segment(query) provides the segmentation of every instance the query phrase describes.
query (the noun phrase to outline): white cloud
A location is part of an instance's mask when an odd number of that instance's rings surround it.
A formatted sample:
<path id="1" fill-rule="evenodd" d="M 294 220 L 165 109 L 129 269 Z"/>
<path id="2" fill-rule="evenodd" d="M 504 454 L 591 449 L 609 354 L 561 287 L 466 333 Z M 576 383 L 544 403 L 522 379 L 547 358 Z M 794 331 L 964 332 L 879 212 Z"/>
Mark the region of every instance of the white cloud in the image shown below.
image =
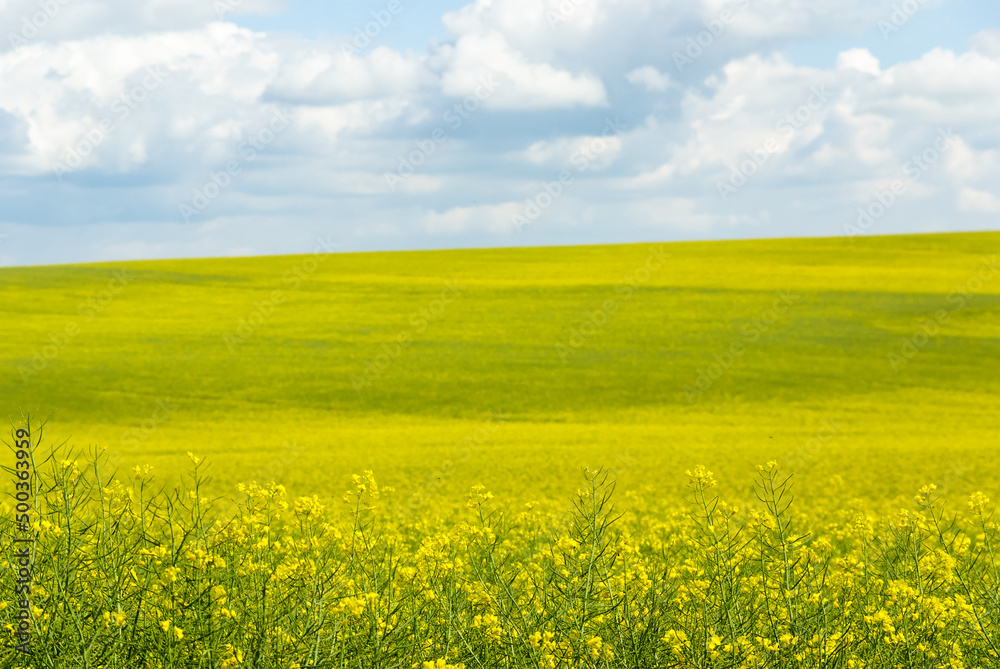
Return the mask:
<path id="1" fill-rule="evenodd" d="M 927 122 L 940 124 L 983 123 L 1000 115 L 1000 58 L 973 51 L 958 54 L 946 49 L 934 48 L 915 60 L 902 62 L 888 69 L 867 93 L 867 105 L 893 117 L 913 122 Z M 1000 139 L 1000 124 L 990 124 L 982 129 Z"/>
<path id="2" fill-rule="evenodd" d="M 581 106 L 607 106 L 607 98 L 602 82 L 592 75 L 561 70 L 543 62 L 530 62 L 524 55 L 513 48 L 500 33 L 491 32 L 484 35 L 470 34 L 462 36 L 453 47 L 444 47 L 438 57 L 439 62 L 445 63 L 441 83 L 443 94 L 455 97 L 478 96 L 483 100 L 483 106 L 498 109 L 532 110 Z M 481 95 L 484 79 L 495 80 L 495 90 Z"/>
<path id="3" fill-rule="evenodd" d="M 877 77 L 882 73 L 878 59 L 865 48 L 856 48 L 839 53 L 837 58 L 836 65 L 837 69 L 844 70 L 854 70 Z"/>
<path id="4" fill-rule="evenodd" d="M 945 157 L 945 166 L 951 176 L 959 183 L 968 183 L 996 181 L 1000 176 L 1000 151 L 993 149 L 986 149 L 978 150 L 970 146 L 968 142 L 959 136 Z"/>
<path id="5" fill-rule="evenodd" d="M 973 51 L 985 56 L 995 58 L 1000 57 L 1000 30 L 995 29 L 984 30 L 974 35 L 970 42 Z"/>
<path id="6" fill-rule="evenodd" d="M 654 169 L 620 181 L 618 185 L 622 188 L 626 189 L 647 188 L 645 187 L 660 185 L 668 182 L 675 176 L 677 169 L 677 165 L 670 163 L 666 163 Z"/>
<path id="7" fill-rule="evenodd" d="M 832 79 L 828 73 L 793 65 L 781 57 L 767 59 L 752 56 L 730 63 L 724 69 L 722 77 L 709 79 L 709 95 L 696 90 L 688 90 L 681 104 L 681 119 L 677 122 L 687 132 L 676 132 L 673 128 L 665 129 L 674 135 L 669 163 L 673 168 L 665 172 L 662 168 L 654 173 L 662 176 L 675 170 L 680 174 L 709 176 L 722 170 L 729 171 L 756 153 L 764 152 L 772 165 L 780 161 L 779 157 L 809 145 L 823 134 L 826 121 L 833 112 L 835 89 L 829 83 Z"/>
<path id="8" fill-rule="evenodd" d="M 971 188 L 964 188 L 959 192 L 958 201 L 958 211 L 969 212 L 1000 213 L 1000 197 L 988 192 L 975 190 Z"/>
<path id="9" fill-rule="evenodd" d="M 286 100 L 307 103 L 333 102 L 377 98 L 406 98 L 412 96 L 423 85 L 431 85 L 433 78 L 418 58 L 405 56 L 397 51 L 384 47 L 377 47 L 363 57 L 344 58 L 340 53 L 314 48 L 291 59 L 284 60 L 273 82 L 268 89 L 268 95 Z"/>
<path id="10" fill-rule="evenodd" d="M 686 186 L 688 178 L 710 183 L 728 180 L 734 169 L 746 166 L 752 188 L 770 187 L 789 180 L 820 180 L 832 187 L 839 187 L 845 201 L 867 196 L 877 180 L 904 178 L 905 165 L 932 149 L 939 133 L 950 128 L 960 138 L 939 163 L 930 167 L 908 191 L 913 198 L 944 192 L 963 182 L 984 183 L 999 178 L 997 150 L 987 147 L 1000 140 L 996 124 L 991 121 L 1000 115 L 1000 58 L 987 58 L 976 52 L 959 54 L 937 49 L 914 61 L 904 61 L 882 72 L 866 50 L 843 51 L 834 70 L 796 67 L 779 56 L 768 58 L 751 56 L 729 62 L 720 75 L 708 78 L 706 89 L 689 89 L 682 100 L 680 117 L 670 124 L 652 124 L 627 137 L 626 145 L 668 147 L 657 162 L 618 184 L 621 188 L 645 189 Z M 981 148 L 974 147 L 961 137 L 972 128 Z M 928 85 L 918 88 L 917 80 L 926 80 Z M 757 166 L 747 163 L 757 155 Z M 868 76 L 858 79 L 859 68 Z"/>
<path id="11" fill-rule="evenodd" d="M 259 100 L 278 63 L 278 56 L 254 34 L 226 23 L 213 23 L 200 31 L 131 37 L 110 35 L 56 44 L 38 43 L 0 55 L 0 87 L 7 92 L 0 104 L 6 111 L 25 119 L 33 173 L 46 173 L 74 152 L 83 155 L 84 166 L 96 166 L 116 173 L 143 164 L 155 145 L 174 153 L 196 143 L 199 152 L 211 153 L 222 143 L 238 142 L 241 129 L 249 130 L 259 125 L 268 107 Z"/>
<path id="12" fill-rule="evenodd" d="M 691 231 L 705 233 L 711 230 L 716 220 L 716 216 L 698 212 L 699 204 L 694 198 L 674 197 L 658 197 L 647 199 L 627 206 L 624 213 L 628 216 L 634 218 L 638 226 L 666 231 L 671 230 Z"/>
<path id="13" fill-rule="evenodd" d="M 894 0 L 759 0 L 736 12 L 692 67 L 677 73 L 672 54 L 738 2 L 657 0 L 478 0 L 443 18 L 453 39 L 419 53 L 375 45 L 362 56 L 345 57 L 337 40 L 257 33 L 216 19 L 211 2 L 155 0 L 145 6 L 77 0 L 20 49 L 0 48 L 0 202 L 4 257 L 25 253 L 26 228 L 51 236 L 52 220 L 85 259 L 96 259 L 100 243 L 117 254 L 178 255 L 287 250 L 287 234 L 302 234 L 322 222 L 367 248 L 511 242 L 556 243 L 723 235 L 755 225 L 755 234 L 798 234 L 818 230 L 837 232 L 873 191 L 905 176 L 904 166 L 927 150 L 943 127 L 960 139 L 914 181 L 878 226 L 881 231 L 984 225 L 984 212 L 996 213 L 1000 162 L 1000 31 L 979 31 L 967 52 L 936 48 L 908 61 L 879 60 L 862 47 L 841 51 L 834 67 L 803 67 L 781 53 L 782 44 L 861 28 L 890 11 Z M 179 223 L 178 203 L 235 159 L 242 171 L 189 226 Z M 510 220 L 562 170 L 571 170 L 573 184 L 517 238 Z M 50 178 L 53 166 L 106 119 L 114 126 L 61 184 Z M 290 125 L 249 158 L 238 149 L 280 111 L 290 113 Z M 14 24 L 35 2 L 0 0 L 0 17 Z M 751 172 L 735 194 L 723 201 L 716 189 L 739 169 Z M 601 137 L 604 120 L 621 116 L 624 130 Z M 271 0 L 246 0 L 240 10 L 275 8 Z M 411 172 L 390 191 L 384 177 L 399 170 Z M 84 244 L 88 224 L 102 231 Z M 146 86 L 153 71 L 163 80 Z"/>
<path id="14" fill-rule="evenodd" d="M 500 204 L 471 206 L 467 207 L 455 207 L 442 212 L 430 211 L 425 215 L 424 228 L 427 232 L 433 234 L 464 233 L 473 231 L 495 233 L 505 233 L 514 230 L 513 219 L 524 207 L 523 203 L 513 202 L 507 202 Z"/>
<path id="15" fill-rule="evenodd" d="M 625 77 L 630 83 L 638 85 L 643 85 L 647 91 L 654 92 L 662 92 L 668 90 L 671 84 L 670 76 L 662 73 L 653 66 L 643 66 L 626 73 Z"/>
<path id="16" fill-rule="evenodd" d="M 409 59 L 392 50 L 378 47 L 365 57 L 348 59 L 314 49 L 304 53 L 297 44 L 267 38 L 227 23 L 214 23 L 198 31 L 161 33 L 137 37 L 109 35 L 61 43 L 38 43 L 0 55 L 0 88 L 6 91 L 0 109 L 17 120 L 28 155 L 0 163 L 1 168 L 44 174 L 78 155 L 80 166 L 108 173 L 125 173 L 156 159 L 194 167 L 203 160 L 207 170 L 233 158 L 239 144 L 260 130 L 276 110 L 304 103 L 296 115 L 295 130 L 284 135 L 282 142 L 298 135 L 303 152 L 333 145 L 344 132 L 363 132 L 390 122 L 420 106 L 416 89 L 431 78 L 416 58 Z"/>
<path id="17" fill-rule="evenodd" d="M 0 44 L 0 53 L 14 46 L 52 41 L 86 39 L 102 35 L 122 35 L 135 36 L 139 34 L 202 29 L 211 22 L 229 20 L 235 16 L 254 13 L 272 13 L 285 6 L 287 0 L 145 0 L 138 2 L 131 0 L 50 0 L 46 3 L 35 0 L 6 0 L 0 3 L 0 25 L 5 27 Z"/>
<path id="18" fill-rule="evenodd" d="M 457 37 L 498 32 L 515 48 L 531 57 L 580 63 L 596 68 L 602 62 L 619 62 L 623 51 L 631 55 L 658 56 L 655 61 L 647 57 L 644 62 L 672 63 L 671 53 L 712 23 L 721 36 L 731 36 L 744 47 L 773 46 L 775 39 L 796 38 L 864 29 L 891 10 L 894 0 L 700 0 L 688 2 L 672 0 L 477 0 L 457 11 L 444 14 L 445 27 Z M 712 47 L 726 50 L 732 47 L 714 43 Z"/>
<path id="19" fill-rule="evenodd" d="M 592 170 L 597 171 L 607 168 L 614 163 L 622 148 L 622 136 L 609 134 L 609 136 L 591 135 L 572 137 L 563 137 L 552 140 L 542 140 L 534 143 L 524 150 L 513 154 L 516 159 L 535 165 L 543 165 L 558 169 Z"/>
<path id="20" fill-rule="evenodd" d="M 399 100 L 377 101 L 360 101 L 337 105 L 300 107 L 297 113 L 303 131 L 315 130 L 315 141 L 325 144 L 331 144 L 340 133 L 346 130 L 361 130 L 370 128 L 400 116 L 406 103 Z"/>

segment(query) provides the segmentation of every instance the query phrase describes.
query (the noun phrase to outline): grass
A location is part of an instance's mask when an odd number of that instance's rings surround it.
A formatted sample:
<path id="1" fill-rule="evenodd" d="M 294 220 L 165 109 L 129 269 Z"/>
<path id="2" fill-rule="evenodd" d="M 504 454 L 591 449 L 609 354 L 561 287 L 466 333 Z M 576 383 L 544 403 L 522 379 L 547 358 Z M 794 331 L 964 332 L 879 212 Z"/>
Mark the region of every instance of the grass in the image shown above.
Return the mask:
<path id="1" fill-rule="evenodd" d="M 61 640 L 80 663 L 87 633 L 100 640 L 101 658 L 86 666 L 131 666 L 138 653 L 153 666 L 218 666 L 239 648 L 248 666 L 283 666 L 280 658 L 325 658 L 320 666 L 407 666 L 440 660 L 474 666 L 795 666 L 974 666 L 994 659 L 996 571 L 988 506 L 966 507 L 971 493 L 996 494 L 995 439 L 1000 419 L 1000 281 L 994 254 L 1000 233 L 299 256 L 0 269 L 0 387 L 15 421 L 23 409 L 48 418 L 48 440 L 68 439 L 78 452 L 57 454 L 39 481 L 40 513 L 63 514 L 65 531 L 104 546 L 170 545 L 171 532 L 197 530 L 198 547 L 274 573 L 290 553 L 234 541 L 225 523 L 261 524 L 252 504 L 277 503 L 271 481 L 282 483 L 289 501 L 307 496 L 328 507 L 319 546 L 312 546 L 300 515 L 286 511 L 285 544 L 342 567 L 320 586 L 301 575 L 277 601 L 251 594 L 269 579 L 231 567 L 218 575 L 242 600 L 239 623 L 216 620 L 205 574 L 193 576 L 194 545 L 173 546 L 152 566 L 130 552 L 115 563 L 49 563 L 37 573 L 85 584 L 136 571 L 124 601 L 96 600 L 85 588 L 59 594 Z M 163 614 L 140 605 L 163 574 L 165 559 L 185 573 L 185 640 L 154 635 L 161 620 L 130 618 L 131 641 L 105 639 L 103 613 Z M 383 544 L 344 544 L 364 514 L 333 512 L 353 474 L 368 470 L 396 491 L 380 500 Z M 151 504 L 149 530 L 97 513 L 154 484 L 129 474 L 134 465 L 152 465 L 158 495 L 128 502 L 132 514 Z M 173 489 L 182 479 L 188 450 L 201 457 L 198 499 L 213 500 L 221 525 L 201 519 Z M 566 501 L 603 499 L 613 480 L 620 521 L 594 507 L 566 514 Z M 626 594 L 620 572 L 632 555 L 654 585 Z M 483 517 L 469 519 L 466 494 L 476 484 L 494 494 Z M 398 603 L 398 640 L 381 647 L 379 624 Z M 65 514 L 67 485 L 82 485 L 78 517 Z M 798 497 L 789 511 L 776 508 L 787 474 Z M 530 620 L 519 620 L 512 602 L 544 602 Z M 319 601 L 335 633 L 297 605 Z M 58 534 L 42 541 L 59 555 L 69 539 Z M 88 469 L 80 451 L 100 451 L 100 468 Z M 606 579 L 581 594 L 573 577 Z M 420 572 L 419 585 L 396 582 L 406 568 Z M 266 487 L 248 496 L 235 486 L 254 479 Z M 589 559 L 566 547 L 569 540 L 592 547 Z M 583 467 L 609 474 L 609 482 L 580 476 Z M 276 654 L 247 658 L 255 644 Z M 442 554 L 422 564 L 429 545 Z M 783 514 L 802 534 L 786 533 Z"/>

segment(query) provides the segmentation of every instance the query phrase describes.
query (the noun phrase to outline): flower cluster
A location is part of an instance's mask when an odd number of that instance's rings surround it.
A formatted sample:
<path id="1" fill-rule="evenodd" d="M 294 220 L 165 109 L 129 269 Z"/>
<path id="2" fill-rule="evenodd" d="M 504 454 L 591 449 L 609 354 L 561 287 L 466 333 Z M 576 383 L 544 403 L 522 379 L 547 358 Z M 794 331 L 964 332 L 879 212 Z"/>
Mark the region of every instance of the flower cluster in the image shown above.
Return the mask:
<path id="1" fill-rule="evenodd" d="M 340 496 L 317 494 L 290 498 L 284 485 L 255 483 L 237 484 L 238 507 L 228 514 L 200 494 L 202 461 L 191 454 L 193 488 L 166 492 L 154 482 L 150 468 L 137 468 L 127 481 L 103 481 L 78 460 L 51 458 L 48 471 L 39 471 L 32 611 L 33 645 L 41 652 L 32 667 L 281 668 L 397 666 L 413 669 L 679 667 L 984 667 L 998 664 L 1000 544 L 988 497 L 973 492 L 956 517 L 932 485 L 919 489 L 914 506 L 882 519 L 854 503 L 823 515 L 796 512 L 776 461 L 757 467 L 756 499 L 722 500 L 715 476 L 702 465 L 688 470 L 690 508 L 674 507 L 648 491 L 626 491 L 627 514 L 620 513 L 608 473 L 590 469 L 568 512 L 542 504 L 512 505 L 477 484 L 466 495 L 467 512 L 406 514 L 393 505 L 392 489 L 378 484 L 371 470 L 352 477 L 343 505 L 330 503 Z M 16 601 L 0 602 L 0 621 L 11 649 L 18 623 Z M 0 586 L 13 593 L 17 572 L 9 561 L 0 565 Z M 14 531 L 14 513 L 8 504 L 0 521 L 8 535 Z"/>

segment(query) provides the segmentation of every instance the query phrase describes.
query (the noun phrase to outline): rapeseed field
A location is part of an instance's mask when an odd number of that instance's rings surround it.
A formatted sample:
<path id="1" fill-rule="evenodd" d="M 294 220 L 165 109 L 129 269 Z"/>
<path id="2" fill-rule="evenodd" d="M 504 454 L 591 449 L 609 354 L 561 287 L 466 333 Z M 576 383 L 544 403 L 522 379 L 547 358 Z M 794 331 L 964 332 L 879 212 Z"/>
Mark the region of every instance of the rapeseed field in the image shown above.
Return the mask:
<path id="1" fill-rule="evenodd" d="M 1000 336 L 999 233 L 977 234 L 359 254 L 316 253 L 306 256 L 1 269 L 0 383 L 13 425 L 4 536 L 18 536 L 14 454 L 30 438 L 32 514 L 31 667 L 847 667 L 979 667 L 998 663 L 1000 587 L 996 517 Z M 4 666 L 18 666 L 18 561 L 3 566 Z"/>

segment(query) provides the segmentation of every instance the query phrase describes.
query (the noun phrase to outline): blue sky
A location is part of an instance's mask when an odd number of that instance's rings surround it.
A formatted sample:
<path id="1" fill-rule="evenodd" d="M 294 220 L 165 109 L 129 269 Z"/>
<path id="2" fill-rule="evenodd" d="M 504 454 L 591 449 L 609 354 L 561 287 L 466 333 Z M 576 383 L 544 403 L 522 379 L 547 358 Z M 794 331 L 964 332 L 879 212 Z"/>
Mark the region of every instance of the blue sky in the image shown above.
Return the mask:
<path id="1" fill-rule="evenodd" d="M 315 39 L 353 33 L 353 29 L 363 25 L 372 19 L 372 13 L 387 9 L 388 2 L 384 0 L 355 0 L 349 3 L 334 3 L 317 0 L 291 0 L 282 8 L 271 14 L 259 14 L 235 16 L 232 22 L 255 31 L 289 32 Z M 395 20 L 380 32 L 378 44 L 400 50 L 411 49 L 423 51 L 431 39 L 445 40 L 450 37 L 441 20 L 443 13 L 457 11 L 468 3 L 457 0 L 451 1 L 423 0 L 400 0 L 399 21 Z"/>
<path id="2" fill-rule="evenodd" d="M 0 265 L 309 252 L 318 238 L 334 238 L 343 250 L 508 246 L 997 229 L 1000 212 L 1000 5 L 966 0 L 685 0 L 481 0 L 474 2 L 367 0 L 347 4 L 289 0 L 156 0 L 140 5 L 119 0 L 72 0 L 47 15 L 36 0 L 0 1 L 0 166 Z"/>

